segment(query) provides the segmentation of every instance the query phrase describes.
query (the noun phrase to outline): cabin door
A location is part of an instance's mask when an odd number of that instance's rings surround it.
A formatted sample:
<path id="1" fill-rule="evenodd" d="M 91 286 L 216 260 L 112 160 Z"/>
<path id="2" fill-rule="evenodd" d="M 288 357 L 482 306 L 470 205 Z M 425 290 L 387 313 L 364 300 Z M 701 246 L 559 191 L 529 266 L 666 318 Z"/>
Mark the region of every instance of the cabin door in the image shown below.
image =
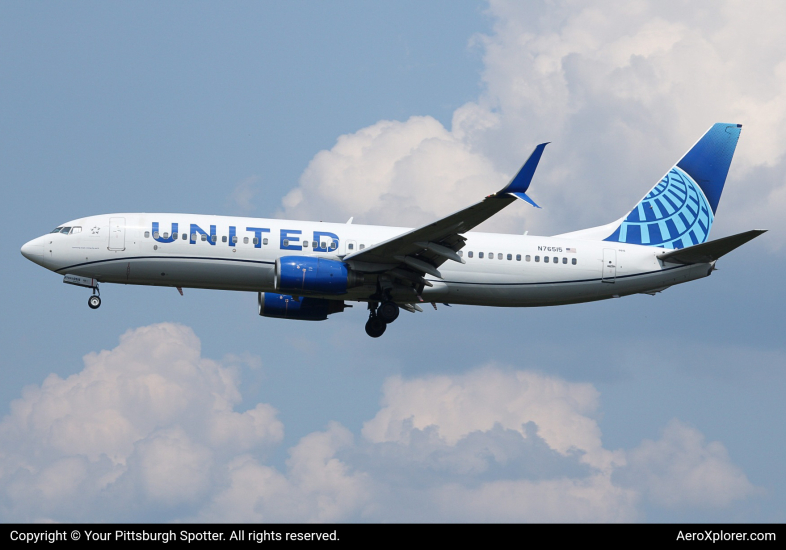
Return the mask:
<path id="1" fill-rule="evenodd" d="M 125 249 L 125 218 L 119 217 L 110 218 L 108 250 L 114 250 L 121 251 Z"/>

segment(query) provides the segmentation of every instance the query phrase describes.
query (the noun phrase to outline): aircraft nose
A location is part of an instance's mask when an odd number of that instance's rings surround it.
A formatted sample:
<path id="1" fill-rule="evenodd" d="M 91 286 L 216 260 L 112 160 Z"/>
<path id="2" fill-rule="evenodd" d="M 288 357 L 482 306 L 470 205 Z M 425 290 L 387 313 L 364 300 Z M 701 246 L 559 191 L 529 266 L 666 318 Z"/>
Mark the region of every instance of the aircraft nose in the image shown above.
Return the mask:
<path id="1" fill-rule="evenodd" d="M 34 262 L 39 263 L 43 257 L 44 253 L 44 248 L 43 244 L 39 238 L 30 241 L 24 244 L 21 249 L 21 252 L 24 257 Z"/>

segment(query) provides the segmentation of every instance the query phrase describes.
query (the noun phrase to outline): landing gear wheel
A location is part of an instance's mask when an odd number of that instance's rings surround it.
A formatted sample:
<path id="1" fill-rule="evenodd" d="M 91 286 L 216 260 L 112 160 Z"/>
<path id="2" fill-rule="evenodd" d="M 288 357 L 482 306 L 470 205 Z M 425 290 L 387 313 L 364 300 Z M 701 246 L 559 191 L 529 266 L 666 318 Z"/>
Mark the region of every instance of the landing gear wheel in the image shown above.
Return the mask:
<path id="1" fill-rule="evenodd" d="M 372 317 L 366 322 L 365 329 L 368 335 L 373 338 L 378 338 L 385 332 L 387 325 L 383 320 L 378 317 Z"/>
<path id="2" fill-rule="evenodd" d="M 93 295 L 88 300 L 88 305 L 91 309 L 95 309 L 99 308 L 101 304 L 101 300 L 99 296 Z"/>
<path id="3" fill-rule="evenodd" d="M 391 323 L 396 320 L 400 313 L 400 309 L 396 303 L 391 301 L 386 301 L 381 304 L 378 309 L 377 314 L 380 319 L 386 323 Z"/>

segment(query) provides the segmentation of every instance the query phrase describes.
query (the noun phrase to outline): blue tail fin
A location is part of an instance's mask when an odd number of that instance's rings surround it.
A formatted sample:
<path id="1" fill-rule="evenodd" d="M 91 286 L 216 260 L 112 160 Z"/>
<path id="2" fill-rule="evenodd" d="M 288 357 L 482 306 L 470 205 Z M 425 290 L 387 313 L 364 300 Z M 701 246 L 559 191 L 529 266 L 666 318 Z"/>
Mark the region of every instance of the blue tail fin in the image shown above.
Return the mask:
<path id="1" fill-rule="evenodd" d="M 741 130 L 741 125 L 716 123 L 707 132 L 640 202 L 622 221 L 612 234 L 603 240 L 676 249 L 684 248 L 707 241 L 711 227 Z"/>

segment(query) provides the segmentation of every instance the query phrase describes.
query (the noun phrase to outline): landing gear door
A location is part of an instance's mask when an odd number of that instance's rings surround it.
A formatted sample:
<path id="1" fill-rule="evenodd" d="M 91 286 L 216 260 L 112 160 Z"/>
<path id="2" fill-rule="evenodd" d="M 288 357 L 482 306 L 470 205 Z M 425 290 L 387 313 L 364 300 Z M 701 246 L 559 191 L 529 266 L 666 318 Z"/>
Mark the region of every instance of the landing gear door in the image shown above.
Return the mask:
<path id="1" fill-rule="evenodd" d="M 602 283 L 614 283 L 616 276 L 616 249 L 603 249 Z"/>
<path id="2" fill-rule="evenodd" d="M 119 217 L 110 218 L 109 239 L 108 249 L 119 251 L 125 250 L 125 218 Z"/>

